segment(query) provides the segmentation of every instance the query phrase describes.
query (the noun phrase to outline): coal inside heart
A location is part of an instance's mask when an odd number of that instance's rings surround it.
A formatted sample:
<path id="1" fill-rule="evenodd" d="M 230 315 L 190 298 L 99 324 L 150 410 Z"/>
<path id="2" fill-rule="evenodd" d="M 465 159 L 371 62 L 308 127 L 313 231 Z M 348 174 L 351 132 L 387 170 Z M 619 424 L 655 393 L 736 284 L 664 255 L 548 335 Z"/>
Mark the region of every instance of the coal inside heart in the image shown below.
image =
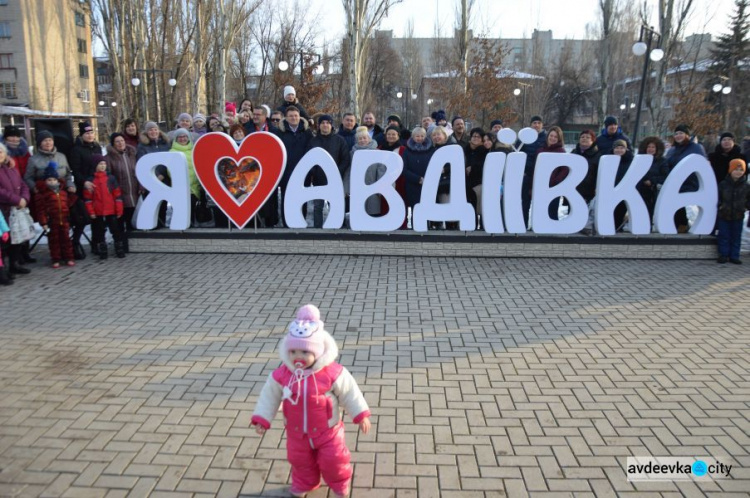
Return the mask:
<path id="1" fill-rule="evenodd" d="M 239 205 L 251 194 L 259 182 L 262 174 L 259 162 L 254 157 L 246 156 L 239 160 L 229 157 L 222 157 L 216 164 L 216 176 L 220 184 L 233 200 Z"/>

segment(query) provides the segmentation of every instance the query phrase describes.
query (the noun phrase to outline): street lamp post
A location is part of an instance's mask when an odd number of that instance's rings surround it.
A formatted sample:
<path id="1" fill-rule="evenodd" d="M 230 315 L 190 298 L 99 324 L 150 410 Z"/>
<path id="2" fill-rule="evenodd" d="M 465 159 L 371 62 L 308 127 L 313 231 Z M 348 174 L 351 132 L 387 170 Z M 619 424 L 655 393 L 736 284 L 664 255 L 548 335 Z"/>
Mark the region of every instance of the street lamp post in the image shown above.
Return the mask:
<path id="1" fill-rule="evenodd" d="M 718 95 L 719 101 L 719 106 L 722 116 L 722 120 L 724 129 L 728 129 L 728 118 L 723 101 L 723 96 L 731 93 L 732 89 L 729 83 L 729 78 L 725 76 L 719 76 L 720 83 L 713 84 L 712 91 Z"/>
<path id="2" fill-rule="evenodd" d="M 300 84 L 304 86 L 304 57 L 306 56 L 317 57 L 317 62 L 314 71 L 317 75 L 321 75 L 325 69 L 321 63 L 321 58 L 320 54 L 301 51 L 292 53 L 292 60 L 294 56 L 293 54 L 298 54 L 300 63 Z M 288 70 L 290 66 L 286 59 L 291 54 L 287 53 L 282 55 L 283 59 L 279 62 L 278 67 L 283 73 Z"/>
<path id="3" fill-rule="evenodd" d="M 645 85 L 648 74 L 649 61 L 657 62 L 662 60 L 664 56 L 664 51 L 660 48 L 661 40 L 661 34 L 657 32 L 651 27 L 642 24 L 640 31 L 639 41 L 634 44 L 632 48 L 634 55 L 639 56 L 645 56 L 636 113 L 636 118 L 632 138 L 633 144 L 637 144 L 637 138 L 641 112 L 645 90 Z M 650 49 L 655 37 L 657 40 L 657 49 Z"/>
<path id="4" fill-rule="evenodd" d="M 168 83 L 173 89 L 177 83 L 173 76 L 173 70 L 161 69 L 135 69 L 132 71 L 136 74 L 142 73 L 146 74 L 146 77 L 151 76 L 151 81 L 153 92 L 153 97 L 156 108 L 156 119 L 157 123 L 161 122 L 161 118 L 158 99 L 158 95 L 156 85 L 156 73 L 168 73 L 170 76 Z M 142 94 L 145 115 L 147 120 L 149 114 L 145 99 L 146 98 L 145 94 Z M 137 76 L 131 79 L 133 86 L 138 87 L 141 82 Z"/>
<path id="5" fill-rule="evenodd" d="M 518 81 L 518 85 L 522 88 L 516 88 L 513 92 L 515 96 L 519 96 L 523 92 L 522 103 L 522 128 L 526 123 L 526 95 L 527 87 L 531 87 L 532 85 L 527 83 L 519 82 Z"/>
<path id="6" fill-rule="evenodd" d="M 400 101 L 405 95 L 402 90 L 406 90 L 409 92 L 405 94 L 410 96 L 411 100 L 416 100 L 419 96 L 412 91 L 415 90 L 411 87 L 402 87 L 396 94 L 397 97 Z M 407 125 L 408 128 L 409 118 L 409 108 L 410 104 L 408 100 L 404 99 L 402 102 L 402 108 L 405 112 L 405 117 Z"/>

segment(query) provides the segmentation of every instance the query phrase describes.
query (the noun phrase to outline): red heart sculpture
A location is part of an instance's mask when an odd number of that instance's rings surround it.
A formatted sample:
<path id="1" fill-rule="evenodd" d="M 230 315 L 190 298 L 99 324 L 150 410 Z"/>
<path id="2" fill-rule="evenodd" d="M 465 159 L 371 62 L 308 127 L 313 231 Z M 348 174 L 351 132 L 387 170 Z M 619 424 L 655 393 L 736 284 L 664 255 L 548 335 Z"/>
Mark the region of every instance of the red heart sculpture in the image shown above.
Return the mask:
<path id="1" fill-rule="evenodd" d="M 198 179 L 207 193 L 227 216 L 238 228 L 243 228 L 273 193 L 281 178 L 285 168 L 287 155 L 285 147 L 278 137 L 268 132 L 257 132 L 246 137 L 238 147 L 233 139 L 224 133 L 212 132 L 201 136 L 196 142 L 193 149 L 193 163 Z M 227 157 L 238 164 L 245 158 L 255 159 L 260 167 L 260 177 L 256 185 L 244 200 L 240 203 L 233 197 L 219 179 L 217 169 L 219 162 Z"/>

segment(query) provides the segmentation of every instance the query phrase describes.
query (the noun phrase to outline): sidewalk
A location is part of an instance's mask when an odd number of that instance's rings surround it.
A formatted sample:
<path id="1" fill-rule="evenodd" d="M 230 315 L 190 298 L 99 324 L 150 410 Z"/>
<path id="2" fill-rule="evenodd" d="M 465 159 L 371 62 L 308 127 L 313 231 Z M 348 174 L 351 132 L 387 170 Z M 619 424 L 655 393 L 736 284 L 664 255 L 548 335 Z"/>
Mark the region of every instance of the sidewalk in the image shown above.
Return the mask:
<path id="1" fill-rule="evenodd" d="M 316 303 L 342 351 L 341 362 L 353 371 L 373 411 L 373 430 L 364 437 L 348 422 L 347 439 L 355 462 L 353 497 L 690 496 L 748 496 L 750 485 L 750 259 L 741 267 L 706 261 L 673 261 L 405 258 L 401 257 L 132 254 L 123 260 L 86 260 L 72 269 L 51 270 L 43 252 L 31 275 L 18 277 L 14 286 L 0 289 L 0 496 L 131 497 L 285 496 L 289 475 L 280 416 L 262 439 L 249 426 L 249 418 L 265 378 L 279 364 L 277 346 L 298 305 Z M 626 456 L 721 456 L 735 463 L 729 480 L 628 483 L 624 469 Z M 325 485 L 310 498 L 329 496 Z"/>

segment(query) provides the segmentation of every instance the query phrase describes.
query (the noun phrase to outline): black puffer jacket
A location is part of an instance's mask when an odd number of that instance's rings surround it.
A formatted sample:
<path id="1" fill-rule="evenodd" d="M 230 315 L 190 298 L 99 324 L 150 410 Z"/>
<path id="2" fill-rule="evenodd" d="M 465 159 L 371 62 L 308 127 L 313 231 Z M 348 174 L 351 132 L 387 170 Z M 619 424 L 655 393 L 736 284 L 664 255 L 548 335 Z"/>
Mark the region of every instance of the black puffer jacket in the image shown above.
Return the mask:
<path id="1" fill-rule="evenodd" d="M 69 163 L 73 172 L 75 184 L 78 192 L 83 192 L 83 185 L 87 178 L 93 177 L 96 165 L 93 164 L 92 155 L 102 155 L 102 149 L 100 144 L 95 141 L 90 143 L 86 143 L 78 139 L 70 152 Z"/>
<path id="2" fill-rule="evenodd" d="M 334 161 L 337 165 L 342 178 L 342 180 L 350 166 L 351 153 L 344 138 L 332 132 L 327 135 L 318 134 L 310 139 L 309 144 L 309 149 L 320 147 L 330 154 Z M 325 175 L 321 167 L 317 166 L 312 170 L 313 185 L 324 185 L 328 183 Z"/>
<path id="3" fill-rule="evenodd" d="M 285 190 L 291 175 L 298 163 L 308 150 L 308 146 L 309 142 L 312 137 L 312 133 L 309 129 L 307 120 L 301 119 L 295 132 L 290 129 L 285 118 L 280 122 L 279 128 L 272 132 L 279 137 L 284 145 L 287 153 L 287 158 L 286 167 L 280 183 L 282 190 Z"/>
<path id="4" fill-rule="evenodd" d="M 715 174 L 717 184 L 724 180 L 728 172 L 729 164 L 731 160 L 739 158 L 739 159 L 743 159 L 740 146 L 736 145 L 728 152 L 724 151 L 720 144 L 716 147 L 715 151 L 709 154 L 709 160 Z"/>
<path id="5" fill-rule="evenodd" d="M 583 181 L 577 186 L 577 190 L 586 201 L 589 202 L 593 199 L 595 193 L 600 155 L 599 148 L 595 145 L 582 151 L 578 144 L 572 153 L 574 154 L 583 156 L 586 160 L 588 165 L 588 171 Z"/>
<path id="6" fill-rule="evenodd" d="M 750 186 L 743 177 L 736 181 L 733 180 L 729 174 L 718 186 L 719 200 L 718 216 L 720 220 L 729 221 L 742 221 L 746 210 L 750 209 Z"/>

